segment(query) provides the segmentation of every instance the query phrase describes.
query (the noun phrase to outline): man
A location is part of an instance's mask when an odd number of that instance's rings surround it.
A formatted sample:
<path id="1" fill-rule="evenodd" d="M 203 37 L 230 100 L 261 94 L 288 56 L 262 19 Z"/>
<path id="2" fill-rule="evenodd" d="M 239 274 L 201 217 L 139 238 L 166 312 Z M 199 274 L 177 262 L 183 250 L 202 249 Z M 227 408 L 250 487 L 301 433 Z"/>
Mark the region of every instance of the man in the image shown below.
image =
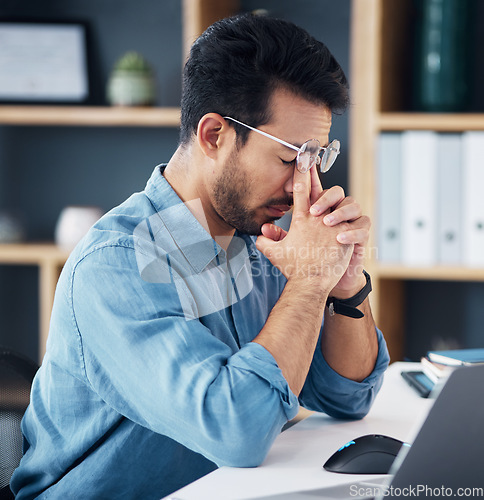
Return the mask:
<path id="1" fill-rule="evenodd" d="M 27 445 L 25 455 L 11 483 L 19 498 L 160 498 L 220 466 L 259 466 L 282 426 L 297 413 L 299 405 L 340 418 L 363 418 L 380 386 L 389 357 L 381 334 L 375 327 L 368 302 L 369 278 L 363 271 L 363 252 L 371 222 L 339 186 L 323 191 L 316 169 L 328 170 L 338 153 L 338 142 L 328 144 L 332 112 L 345 107 L 348 97 L 345 75 L 325 46 L 291 23 L 247 14 L 215 23 L 194 43 L 184 76 L 180 146 L 166 166 L 156 167 L 144 191 L 134 195 L 101 219 L 72 253 L 59 280 L 46 355 L 32 388 L 31 404 L 22 423 Z M 288 233 L 272 223 L 295 205 Z"/>

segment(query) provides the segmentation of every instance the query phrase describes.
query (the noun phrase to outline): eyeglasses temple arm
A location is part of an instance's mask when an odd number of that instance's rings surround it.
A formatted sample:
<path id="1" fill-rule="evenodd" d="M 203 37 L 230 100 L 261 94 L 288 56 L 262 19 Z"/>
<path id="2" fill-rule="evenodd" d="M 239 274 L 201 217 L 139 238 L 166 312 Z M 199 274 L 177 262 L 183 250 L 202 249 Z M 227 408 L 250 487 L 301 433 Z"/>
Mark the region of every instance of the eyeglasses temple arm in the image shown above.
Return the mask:
<path id="1" fill-rule="evenodd" d="M 293 150 L 300 152 L 302 152 L 301 149 L 285 141 L 265 132 L 245 124 L 235 119 L 225 115 L 224 119 L 227 119 L 239 124 L 245 127 L 277 142 Z"/>

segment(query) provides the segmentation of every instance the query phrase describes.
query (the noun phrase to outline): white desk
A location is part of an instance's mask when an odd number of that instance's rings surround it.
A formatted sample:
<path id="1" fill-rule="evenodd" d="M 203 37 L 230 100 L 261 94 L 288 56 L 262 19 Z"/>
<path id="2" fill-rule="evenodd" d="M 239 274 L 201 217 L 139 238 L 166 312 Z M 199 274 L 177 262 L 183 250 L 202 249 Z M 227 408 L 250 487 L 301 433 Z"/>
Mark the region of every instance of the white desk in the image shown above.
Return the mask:
<path id="1" fill-rule="evenodd" d="M 404 369 L 410 369 L 420 366 L 414 363 L 393 363 L 385 374 L 384 383 L 369 414 L 361 421 L 343 421 L 333 419 L 323 414 L 315 413 L 279 435 L 262 465 L 256 468 L 235 468 L 223 467 L 179 490 L 168 497 L 174 500 L 245 500 L 271 494 L 314 489 L 322 487 L 355 482 L 367 478 L 382 477 L 373 476 L 337 474 L 326 471 L 322 467 L 325 461 L 341 446 L 352 439 L 365 434 L 385 434 L 408 442 L 412 441 L 416 431 L 429 411 L 433 401 L 421 398 L 417 394 L 403 379 L 399 373 Z"/>

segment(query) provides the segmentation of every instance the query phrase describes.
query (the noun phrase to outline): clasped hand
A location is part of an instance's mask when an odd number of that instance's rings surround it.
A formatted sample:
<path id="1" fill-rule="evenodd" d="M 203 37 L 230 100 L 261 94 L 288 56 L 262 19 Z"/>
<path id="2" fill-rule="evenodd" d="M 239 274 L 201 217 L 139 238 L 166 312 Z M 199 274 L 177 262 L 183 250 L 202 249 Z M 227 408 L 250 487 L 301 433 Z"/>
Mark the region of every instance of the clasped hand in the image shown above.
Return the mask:
<path id="1" fill-rule="evenodd" d="M 314 166 L 310 171 L 303 174 L 294 168 L 293 188 L 294 208 L 290 227 L 287 232 L 273 224 L 264 224 L 261 230 L 263 234 L 257 238 L 256 246 L 287 279 L 300 279 L 319 284 L 329 295 L 341 298 L 350 297 L 358 292 L 365 284 L 363 272 L 364 248 L 368 241 L 371 222 L 369 217 L 363 215 L 360 205 L 351 197 L 346 197 L 342 187 L 336 186 L 324 191 Z"/>

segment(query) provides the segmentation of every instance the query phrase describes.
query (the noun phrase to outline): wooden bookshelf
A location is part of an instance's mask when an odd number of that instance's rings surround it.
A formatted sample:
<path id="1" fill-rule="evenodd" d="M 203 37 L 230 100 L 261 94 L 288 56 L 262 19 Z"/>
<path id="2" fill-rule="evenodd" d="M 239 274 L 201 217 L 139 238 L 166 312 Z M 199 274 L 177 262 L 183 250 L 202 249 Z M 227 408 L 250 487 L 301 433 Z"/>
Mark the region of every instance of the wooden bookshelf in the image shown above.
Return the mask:
<path id="1" fill-rule="evenodd" d="M 456 114 L 438 113 L 394 113 L 384 112 L 377 115 L 375 121 L 375 125 L 378 131 L 401 131 L 410 129 L 415 130 L 433 130 L 439 132 L 459 132 L 467 130 L 484 130 L 484 114 L 478 113 L 465 113 Z"/>
<path id="2" fill-rule="evenodd" d="M 25 265 L 40 265 L 46 262 L 52 263 L 58 265 L 63 265 L 69 254 L 68 252 L 51 243 L 29 243 L 23 244 L 20 243 L 16 244 L 0 244 L 0 264 Z"/>
<path id="3" fill-rule="evenodd" d="M 176 107 L 117 107 L 95 106 L 0 105 L 0 126 L 76 126 L 99 127 L 178 127 L 180 123 L 180 109 Z M 30 265 L 39 267 L 39 362 L 44 355 L 55 289 L 60 272 L 68 256 L 68 252 L 63 251 L 53 244 L 0 244 L 0 265 Z M 238 9 L 238 0 L 182 0 L 182 31 L 183 57 L 182 66 L 191 44 L 210 24 L 219 19 L 236 13 Z"/>
<path id="4" fill-rule="evenodd" d="M 191 46 L 197 37 L 210 25 L 216 21 L 225 17 L 231 16 L 237 12 L 239 8 L 239 0 L 183 0 L 183 48 L 184 60 L 188 57 L 189 51 Z"/>
<path id="5" fill-rule="evenodd" d="M 401 265 L 385 265 L 379 264 L 376 270 L 379 277 L 385 279 L 420 280 L 445 281 L 472 281 L 479 282 L 484 281 L 484 268 L 449 267 L 445 266 L 421 267 L 409 267 Z"/>
<path id="6" fill-rule="evenodd" d="M 180 123 L 180 109 L 175 107 L 168 108 L 154 107 L 114 107 L 62 106 L 49 106 L 1 105 L 0 110 L 0 125 L 25 125 L 48 126 L 58 125 L 63 126 L 107 126 L 111 127 L 122 126 L 163 127 L 178 127 Z"/>
<path id="7" fill-rule="evenodd" d="M 352 103 L 350 125 L 350 142 L 351 146 L 349 164 L 350 192 L 360 203 L 364 212 L 371 216 L 373 224 L 366 267 L 372 276 L 374 287 L 371 300 L 373 312 L 378 325 L 384 333 L 393 361 L 402 360 L 404 355 L 405 303 L 405 282 L 412 280 L 426 280 L 484 282 L 484 269 L 439 266 L 425 267 L 409 267 L 402 265 L 383 265 L 376 260 L 377 253 L 370 250 L 376 248 L 377 201 L 376 194 L 376 139 L 382 131 L 433 130 L 440 132 L 464 132 L 468 130 L 484 130 L 484 113 L 417 113 L 405 111 L 405 95 L 408 84 L 409 38 L 413 32 L 410 22 L 411 14 L 411 3 L 406 0 L 352 0 L 351 50 L 351 81 Z"/>
<path id="8" fill-rule="evenodd" d="M 55 290 L 61 269 L 68 257 L 69 253 L 53 244 L 32 243 L 30 244 L 0 244 L 0 265 L 26 265 L 37 266 L 39 270 L 39 356 L 42 357 L 44 353 L 49 329 L 49 325 Z"/>
<path id="9" fill-rule="evenodd" d="M 7 105 L 0 105 L 0 125 L 68 126 L 111 127 L 123 126 L 136 127 L 178 127 L 180 123 L 180 109 L 176 107 L 121 107 L 91 106 Z M 188 54 L 191 44 L 210 24 L 219 19 L 236 13 L 238 9 L 238 0 L 183 0 L 182 7 L 182 40 L 184 61 Z"/>

